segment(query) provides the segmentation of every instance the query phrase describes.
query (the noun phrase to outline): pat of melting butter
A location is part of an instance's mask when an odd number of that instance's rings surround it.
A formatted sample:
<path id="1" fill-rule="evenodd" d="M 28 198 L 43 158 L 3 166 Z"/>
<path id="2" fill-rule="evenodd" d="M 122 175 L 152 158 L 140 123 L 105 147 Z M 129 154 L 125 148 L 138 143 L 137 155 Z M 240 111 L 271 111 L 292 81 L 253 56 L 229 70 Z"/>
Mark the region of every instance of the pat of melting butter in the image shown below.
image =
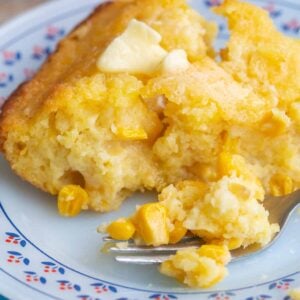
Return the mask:
<path id="1" fill-rule="evenodd" d="M 174 73 L 182 71 L 184 71 L 189 68 L 190 64 L 187 57 L 187 53 L 182 49 L 178 49 L 171 51 L 164 59 L 161 65 L 161 72 L 164 73 Z"/>
<path id="2" fill-rule="evenodd" d="M 104 52 L 100 57 L 97 63 L 99 69 L 104 72 L 116 73 L 117 72 L 124 72 L 142 74 L 151 74 L 156 70 L 158 66 L 168 54 L 166 50 L 165 50 L 159 45 L 162 38 L 159 33 L 144 23 L 133 19 L 129 23 L 127 28 L 121 35 L 114 39 Z"/>
<path id="3" fill-rule="evenodd" d="M 185 50 L 181 49 L 177 49 L 170 52 L 169 53 L 159 45 L 162 38 L 160 34 L 146 24 L 135 19 L 132 19 L 129 23 L 127 28 L 121 35 L 114 39 L 104 52 L 100 57 L 97 63 L 98 68 L 102 71 L 111 73 L 126 72 L 133 74 L 144 74 L 149 75 L 155 72 L 170 73 L 174 73 L 186 70 L 190 66 Z"/>

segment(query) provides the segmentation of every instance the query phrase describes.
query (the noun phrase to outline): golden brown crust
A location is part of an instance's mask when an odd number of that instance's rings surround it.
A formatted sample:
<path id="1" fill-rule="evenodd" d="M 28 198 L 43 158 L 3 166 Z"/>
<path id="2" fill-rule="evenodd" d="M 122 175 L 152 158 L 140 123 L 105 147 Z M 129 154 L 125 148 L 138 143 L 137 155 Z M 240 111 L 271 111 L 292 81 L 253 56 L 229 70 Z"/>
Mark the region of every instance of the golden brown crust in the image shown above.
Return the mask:
<path id="1" fill-rule="evenodd" d="M 25 108 L 34 105 L 30 102 L 35 101 L 36 106 L 40 106 L 47 98 L 45 94 L 48 94 L 55 89 L 60 77 L 64 74 L 55 74 L 52 79 L 52 87 L 43 88 L 48 91 L 43 95 L 41 87 L 43 84 L 43 76 L 51 72 L 51 64 L 60 65 L 60 57 L 64 58 L 63 52 L 67 52 L 68 43 L 80 43 L 80 35 L 83 28 L 88 27 L 90 22 L 97 21 L 100 16 L 106 14 L 108 8 L 115 4 L 112 2 L 106 2 L 101 4 L 84 20 L 75 27 L 58 45 L 54 53 L 50 55 L 37 73 L 30 81 L 22 83 L 11 95 L 4 104 L 2 108 L 2 112 L 0 115 L 0 151 L 4 152 L 4 143 L 7 137 L 7 132 L 17 124 L 22 124 L 30 115 L 30 113 L 27 117 Z M 34 99 L 35 94 L 39 94 L 40 90 L 42 95 L 40 95 L 39 99 Z M 76 54 L 74 57 L 76 60 Z"/>

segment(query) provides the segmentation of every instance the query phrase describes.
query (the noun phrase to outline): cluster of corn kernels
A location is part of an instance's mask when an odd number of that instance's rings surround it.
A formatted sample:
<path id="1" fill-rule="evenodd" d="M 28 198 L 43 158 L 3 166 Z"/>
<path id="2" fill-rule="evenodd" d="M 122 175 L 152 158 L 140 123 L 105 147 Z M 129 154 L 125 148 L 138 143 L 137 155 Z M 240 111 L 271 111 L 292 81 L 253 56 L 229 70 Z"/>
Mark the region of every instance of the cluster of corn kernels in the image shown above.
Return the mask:
<path id="1" fill-rule="evenodd" d="M 67 217 L 73 217 L 79 214 L 82 209 L 86 209 L 89 202 L 89 197 L 87 193 L 84 189 L 79 186 L 75 185 L 67 185 L 60 190 L 58 197 L 58 210 L 61 215 Z"/>
<path id="2" fill-rule="evenodd" d="M 169 229 L 167 209 L 159 203 L 149 203 L 141 206 L 137 211 L 133 217 L 127 219 L 123 218 L 116 220 L 109 225 L 106 230 L 111 237 L 118 240 L 127 240 L 131 238 L 135 235 L 139 237 L 148 245 L 158 246 L 163 244 L 176 243 L 182 239 L 186 234 L 187 230 L 183 226 L 181 222 L 177 221 L 173 224 L 171 232 Z"/>
<path id="3" fill-rule="evenodd" d="M 215 284 L 224 278 L 227 273 L 225 266 L 230 261 L 230 253 L 227 246 L 223 245 L 204 245 L 198 249 L 190 250 L 189 248 L 188 252 L 178 251 L 176 255 L 172 257 L 161 265 L 161 272 L 166 275 L 176 277 L 179 281 L 184 282 L 191 286 L 204 287 L 208 287 Z M 182 239 L 187 233 L 187 229 L 183 227 L 182 223 L 178 221 L 174 222 L 171 232 L 169 229 L 167 209 L 161 203 L 149 203 L 140 207 L 134 216 L 128 219 L 122 218 L 111 223 L 106 229 L 107 233 L 113 238 L 119 240 L 128 240 L 136 235 L 141 238 L 148 245 L 158 246 L 162 244 L 176 243 Z M 197 266 L 197 271 L 188 272 L 177 265 L 183 256 L 185 260 L 189 260 Z M 232 243 L 231 247 L 234 248 L 241 244 L 237 245 L 238 241 Z M 203 276 L 204 273 L 208 275 Z"/>
<path id="4" fill-rule="evenodd" d="M 106 230 L 111 237 L 118 240 L 127 240 L 134 237 L 140 238 L 148 245 L 158 246 L 164 244 L 176 243 L 182 239 L 187 233 L 187 229 L 183 225 L 182 220 L 170 217 L 167 204 L 163 201 L 159 202 L 150 203 L 140 206 L 136 212 L 132 217 L 126 219 L 122 218 L 111 223 Z M 245 161 L 241 156 L 233 154 L 224 150 L 219 156 L 218 165 L 218 173 L 220 178 L 234 174 L 245 179 L 259 184 L 257 190 L 255 190 L 255 197 L 262 200 L 264 196 L 264 192 L 262 187 L 257 178 L 249 171 Z M 175 187 L 179 192 L 185 189 L 185 198 L 189 198 L 190 206 L 201 197 L 204 197 L 208 189 L 208 185 L 200 181 L 187 181 L 180 181 Z M 240 199 L 246 201 L 250 196 L 248 189 L 241 185 L 237 184 L 233 184 L 228 188 Z M 228 241 L 218 241 L 219 244 L 226 245 L 231 249 L 241 246 L 241 240 L 230 240 Z M 164 200 L 162 196 L 160 200 Z"/>

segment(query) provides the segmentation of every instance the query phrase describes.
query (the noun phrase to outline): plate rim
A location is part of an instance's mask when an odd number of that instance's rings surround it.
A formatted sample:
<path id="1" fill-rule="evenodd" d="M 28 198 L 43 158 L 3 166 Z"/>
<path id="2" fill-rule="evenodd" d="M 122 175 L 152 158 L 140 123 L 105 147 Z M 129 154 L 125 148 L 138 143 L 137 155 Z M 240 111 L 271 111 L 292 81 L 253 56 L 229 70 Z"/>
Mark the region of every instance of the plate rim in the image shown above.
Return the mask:
<path id="1" fill-rule="evenodd" d="M 15 17 L 9 21 L 1 24 L 0 29 L 0 37 L 5 36 L 9 31 L 14 30 L 15 27 L 19 27 L 22 23 L 26 23 L 29 19 L 34 23 L 31 27 L 32 32 L 34 32 L 36 28 L 42 24 L 46 24 L 58 19 L 61 20 L 66 13 L 71 13 L 71 11 L 82 9 L 85 7 L 93 7 L 93 4 L 101 3 L 106 1 L 100 0 L 84 0 L 86 1 L 84 5 L 80 5 L 77 3 L 76 7 L 57 15 L 57 16 L 49 18 L 38 24 L 34 21 L 40 18 L 38 18 L 37 14 L 50 8 L 52 9 L 57 8 L 57 4 L 58 5 L 65 7 L 68 2 L 74 4 L 74 0 L 52 0 L 51 2 L 47 2 L 39 5 L 34 8 L 27 11 Z M 40 249 L 23 234 L 20 229 L 16 227 L 7 214 L 8 219 L 18 232 L 38 250 L 43 253 L 48 257 L 62 265 L 67 268 L 80 274 L 88 277 L 92 279 L 98 279 L 86 274 L 76 270 L 69 266 L 65 265 L 58 260 L 52 257 L 42 250 Z M 300 273 L 300 271 L 292 274 L 286 275 L 283 277 L 266 282 L 254 285 L 241 288 L 227 290 L 230 291 L 236 291 L 248 289 L 257 287 L 262 286 L 280 279 Z M 161 291 L 146 290 L 130 287 L 100 279 L 101 281 L 105 282 L 124 288 L 136 291 L 151 293 L 166 293 Z M 172 292 L 173 294 L 184 295 L 202 295 L 209 294 L 212 292 L 204 292 L 199 291 L 195 292 Z M 5 43 L 0 43 L 0 52 L 5 48 L 7 44 L 12 44 L 16 38 L 12 39 Z M 25 37 L 29 30 L 28 28 L 24 33 L 17 35 L 19 36 L 23 35 Z M 5 211 L 0 200 L 0 206 L 3 210 L 4 213 Z M 252 0 L 258 2 L 264 2 L 264 0 Z M 273 2 L 282 2 L 276 0 Z M 297 6 L 296 2 L 294 5 Z M 300 8 L 300 4 L 298 8 Z"/>
<path id="2" fill-rule="evenodd" d="M 130 290 L 148 293 L 166 293 L 167 291 L 154 290 L 150 290 L 132 287 L 131 287 L 116 283 L 89 275 L 77 270 L 74 268 L 67 265 L 63 263 L 59 260 L 53 257 L 39 247 L 26 236 L 16 225 L 13 221 L 9 216 L 3 205 L 2 201 L 0 199 L 0 209 L 8 221 L 19 234 L 30 244 L 37 250 L 42 254 L 67 269 L 78 274 L 94 280 L 99 280 L 102 282 Z M 236 292 L 263 286 L 279 280 L 299 274 L 300 274 L 300 270 L 271 280 L 262 282 L 258 284 L 251 285 L 239 288 L 230 289 L 214 290 L 217 292 Z M 192 292 L 194 291 L 174 292 L 167 292 L 168 293 L 176 294 L 181 295 L 204 295 L 211 294 L 213 291 L 199 291 Z"/>

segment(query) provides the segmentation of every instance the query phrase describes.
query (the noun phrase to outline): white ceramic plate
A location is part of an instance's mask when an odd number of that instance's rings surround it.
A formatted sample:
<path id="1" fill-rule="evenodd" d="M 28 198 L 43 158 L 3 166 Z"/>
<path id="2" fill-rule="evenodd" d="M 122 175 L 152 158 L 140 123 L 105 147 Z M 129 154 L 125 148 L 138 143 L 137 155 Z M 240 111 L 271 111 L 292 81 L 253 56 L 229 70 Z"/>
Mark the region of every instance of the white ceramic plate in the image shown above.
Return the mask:
<path id="1" fill-rule="evenodd" d="M 299 233 L 300 215 L 295 213 L 286 231 L 277 243 L 271 249 L 252 258 L 231 264 L 229 268 L 230 274 L 222 283 L 210 290 L 193 290 L 187 289 L 176 282 L 159 274 L 154 266 L 132 266 L 117 264 L 112 257 L 100 253 L 101 237 L 96 232 L 96 227 L 101 223 L 132 212 L 136 204 L 150 200 L 154 195 L 136 195 L 126 202 L 119 211 L 104 215 L 85 213 L 74 219 L 66 219 L 59 217 L 56 210 L 55 199 L 22 181 L 12 173 L 4 158 L 0 158 L 0 293 L 9 298 L 26 300 L 63 299 L 95 300 L 100 299 L 165 299 L 214 299 L 218 300 L 241 299 L 288 299 L 287 290 L 300 285 L 300 238 Z M 58 40 L 89 13 L 101 1 L 91 0 L 64 0 L 51 2 L 16 19 L 0 29 L 0 102 L 4 102 L 7 96 L 23 81 L 30 78 L 51 51 L 53 51 Z M 296 37 L 300 36 L 300 0 L 276 1 L 251 0 L 256 4 L 267 8 L 275 22 L 285 33 Z M 223 44 L 227 36 L 226 26 L 223 20 L 218 18 L 209 11 L 210 6 L 218 4 L 218 0 L 196 0 L 191 2 L 206 17 L 217 20 L 220 25 L 220 34 L 217 45 Z"/>

